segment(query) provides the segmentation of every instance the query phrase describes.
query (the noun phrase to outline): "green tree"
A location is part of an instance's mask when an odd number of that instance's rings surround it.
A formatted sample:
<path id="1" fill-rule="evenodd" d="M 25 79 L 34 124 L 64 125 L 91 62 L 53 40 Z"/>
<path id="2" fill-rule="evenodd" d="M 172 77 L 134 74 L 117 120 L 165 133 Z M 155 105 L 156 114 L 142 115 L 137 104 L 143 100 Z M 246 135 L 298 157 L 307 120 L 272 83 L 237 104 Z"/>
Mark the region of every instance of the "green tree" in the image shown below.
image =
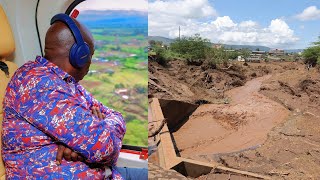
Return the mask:
<path id="1" fill-rule="evenodd" d="M 307 64 L 311 64 L 313 66 L 320 63 L 320 47 L 318 46 L 313 46 L 308 48 L 303 51 L 303 56 L 305 60 L 306 65 Z"/>
<path id="2" fill-rule="evenodd" d="M 208 48 L 210 48 L 210 41 L 207 39 L 201 37 L 200 34 L 195 34 L 194 36 L 186 37 L 184 36 L 180 39 L 176 39 L 172 44 L 171 42 L 170 48 L 172 51 L 180 54 L 184 57 L 189 61 L 203 61 L 205 58 L 205 53 Z"/>
<path id="3" fill-rule="evenodd" d="M 226 53 L 227 59 L 236 59 L 238 57 L 239 53 L 236 51 L 227 51 Z"/>
<path id="4" fill-rule="evenodd" d="M 211 66 L 215 68 L 217 64 L 224 64 L 224 65 L 228 64 L 228 58 L 229 60 L 231 56 L 228 51 L 227 53 L 224 48 L 218 48 L 220 49 L 212 48 L 211 48 L 206 51 L 206 59 Z"/>
<path id="5" fill-rule="evenodd" d="M 315 64 L 320 64 L 320 35 L 318 38 L 318 41 L 312 43 L 313 46 L 309 47 L 303 51 L 303 54 L 302 54 L 305 60 L 305 63 L 310 64 L 313 66 L 317 65 Z"/>

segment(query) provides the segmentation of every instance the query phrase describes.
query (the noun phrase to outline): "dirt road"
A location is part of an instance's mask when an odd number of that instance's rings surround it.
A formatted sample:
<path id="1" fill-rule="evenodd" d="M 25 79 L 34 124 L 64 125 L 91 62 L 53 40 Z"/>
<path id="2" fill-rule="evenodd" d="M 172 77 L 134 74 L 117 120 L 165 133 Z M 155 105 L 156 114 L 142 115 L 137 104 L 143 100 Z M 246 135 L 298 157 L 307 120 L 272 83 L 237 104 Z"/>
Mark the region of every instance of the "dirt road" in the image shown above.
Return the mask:
<path id="1" fill-rule="evenodd" d="M 268 132 L 274 127 L 285 120 L 289 114 L 288 110 L 278 103 L 271 100 L 258 92 L 260 89 L 262 82 L 271 77 L 271 75 L 267 75 L 247 82 L 245 85 L 228 91 L 227 94 L 231 100 L 231 104 L 206 104 L 202 105 L 192 114 L 187 122 L 177 131 L 173 135 L 181 156 L 185 157 L 189 157 L 206 154 L 227 153 L 241 151 L 249 148 L 253 148 L 259 146 L 266 140 Z"/>

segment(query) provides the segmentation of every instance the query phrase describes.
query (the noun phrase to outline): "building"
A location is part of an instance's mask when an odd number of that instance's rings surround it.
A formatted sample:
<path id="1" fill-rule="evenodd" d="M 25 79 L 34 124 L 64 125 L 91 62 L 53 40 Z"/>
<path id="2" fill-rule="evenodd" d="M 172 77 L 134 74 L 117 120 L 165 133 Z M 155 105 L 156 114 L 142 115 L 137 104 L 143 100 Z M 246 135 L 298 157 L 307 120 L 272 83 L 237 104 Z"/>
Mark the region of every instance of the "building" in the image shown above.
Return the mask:
<path id="1" fill-rule="evenodd" d="M 251 51 L 253 52 L 251 53 L 256 55 L 257 54 L 266 55 L 266 51 Z"/>
<path id="2" fill-rule="evenodd" d="M 285 55 L 285 51 L 282 49 L 273 49 L 269 51 L 269 55 L 278 56 L 280 56 Z"/>
<path id="3" fill-rule="evenodd" d="M 245 60 L 242 56 L 238 56 L 237 59 L 239 62 L 245 62 Z"/>
<path id="4" fill-rule="evenodd" d="M 259 62 L 265 59 L 262 58 L 266 55 L 266 51 L 252 51 L 250 55 L 246 60 L 249 62 Z"/>
<path id="5" fill-rule="evenodd" d="M 115 90 L 115 93 L 121 97 L 126 100 L 130 98 L 129 97 L 130 93 L 128 89 L 121 88 L 123 89 L 119 89 Z"/>

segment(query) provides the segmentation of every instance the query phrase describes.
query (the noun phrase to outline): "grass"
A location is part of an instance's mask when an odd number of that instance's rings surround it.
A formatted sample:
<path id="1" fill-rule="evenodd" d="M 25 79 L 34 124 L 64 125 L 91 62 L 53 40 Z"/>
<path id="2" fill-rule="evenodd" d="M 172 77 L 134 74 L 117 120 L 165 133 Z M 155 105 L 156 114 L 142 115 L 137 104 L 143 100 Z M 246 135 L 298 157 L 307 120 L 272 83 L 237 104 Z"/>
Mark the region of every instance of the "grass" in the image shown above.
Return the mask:
<path id="1" fill-rule="evenodd" d="M 113 36 L 106 36 L 93 33 L 93 38 L 96 40 L 113 41 L 115 41 L 115 37 Z"/>
<path id="2" fill-rule="evenodd" d="M 139 120 L 133 120 L 127 123 L 127 132 L 124 138 L 123 143 L 126 144 L 140 144 L 144 146 L 147 146 L 147 144 L 145 144 L 145 141 L 148 137 L 148 132 L 144 130 L 147 128 L 145 123 L 144 123 Z"/>

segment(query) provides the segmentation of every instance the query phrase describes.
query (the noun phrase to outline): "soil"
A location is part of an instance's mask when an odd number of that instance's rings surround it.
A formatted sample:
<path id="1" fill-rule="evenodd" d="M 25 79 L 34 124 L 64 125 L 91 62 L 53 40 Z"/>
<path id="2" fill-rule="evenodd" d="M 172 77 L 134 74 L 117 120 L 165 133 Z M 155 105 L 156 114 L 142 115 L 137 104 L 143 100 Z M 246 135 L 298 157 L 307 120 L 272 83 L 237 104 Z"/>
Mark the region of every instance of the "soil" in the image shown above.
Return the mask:
<path id="1" fill-rule="evenodd" d="M 194 103 L 213 103 L 224 102 L 225 95 L 224 93 L 229 90 L 236 87 L 242 86 L 249 80 L 266 75 L 274 71 L 282 70 L 280 65 L 273 64 L 271 67 L 267 64 L 253 63 L 245 67 L 242 63 L 235 63 L 231 66 L 225 67 L 220 67 L 216 69 L 212 69 L 209 65 L 203 64 L 198 66 L 194 65 L 188 65 L 183 61 L 179 60 L 175 60 L 168 63 L 167 67 L 164 67 L 153 61 L 149 61 L 148 67 L 149 71 L 149 79 L 148 88 L 149 97 L 156 97 L 164 99 L 171 99 Z"/>
<path id="2" fill-rule="evenodd" d="M 288 115 L 288 110 L 280 104 L 273 101 L 258 92 L 263 81 L 271 77 L 271 75 L 265 76 L 248 81 L 245 85 L 226 92 L 227 96 L 229 96 L 231 100 L 231 104 L 206 104 L 202 105 L 190 116 L 188 121 L 177 131 L 173 133 L 174 138 L 176 142 L 181 156 L 186 157 L 191 157 L 195 155 L 226 153 L 241 151 L 241 150 L 261 145 L 266 139 L 269 131 L 278 124 L 284 121 Z"/>
<path id="3" fill-rule="evenodd" d="M 319 125 L 320 119 L 320 72 L 312 67 L 309 72 L 301 62 L 294 62 L 248 63 L 247 67 L 240 63 L 236 63 L 228 67 L 220 67 L 213 69 L 204 64 L 200 66 L 188 65 L 182 61 L 170 61 L 167 67 L 161 66 L 154 62 L 149 62 L 149 97 L 154 97 L 166 99 L 172 99 L 201 104 L 197 110 L 191 115 L 186 123 L 173 133 L 174 138 L 177 144 L 178 153 L 182 156 L 206 162 L 218 162 L 225 166 L 270 176 L 274 179 L 320 179 L 320 129 Z M 198 178 L 200 179 L 238 179 L 223 173 L 212 172 Z"/>
<path id="4" fill-rule="evenodd" d="M 166 170 L 162 168 L 161 167 L 151 163 L 149 163 L 148 166 L 148 179 L 151 180 L 164 180 L 168 179 L 173 180 L 186 180 L 189 178 L 187 178 L 173 170 Z"/>

